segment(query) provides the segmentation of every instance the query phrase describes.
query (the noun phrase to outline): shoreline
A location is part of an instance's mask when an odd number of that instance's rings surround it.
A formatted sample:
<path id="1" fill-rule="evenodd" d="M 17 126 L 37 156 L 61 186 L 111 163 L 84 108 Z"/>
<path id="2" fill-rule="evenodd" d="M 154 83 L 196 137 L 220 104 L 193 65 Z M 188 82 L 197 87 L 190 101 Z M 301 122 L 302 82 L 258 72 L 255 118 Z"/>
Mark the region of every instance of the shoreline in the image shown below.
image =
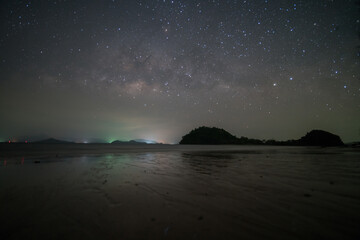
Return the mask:
<path id="1" fill-rule="evenodd" d="M 340 154 L 350 152 L 360 153 L 360 148 L 348 146 L 340 147 L 328 147 L 306 146 L 298 146 L 244 145 L 202 145 L 160 144 L 123 145 L 109 144 L 105 143 L 95 144 L 86 144 L 82 143 L 68 144 L 49 144 L 27 143 L 0 143 L 0 159 L 6 159 L 8 160 L 22 158 L 28 158 L 32 159 L 41 158 L 58 158 L 82 156 L 95 156 L 111 154 L 116 155 L 120 154 L 133 153 L 160 152 L 226 152 L 246 154 L 251 154 L 255 153 L 262 154 L 270 154 L 283 153 L 285 152 L 291 154 L 293 149 L 297 150 L 301 149 L 304 154 L 320 154 L 327 153 Z"/>

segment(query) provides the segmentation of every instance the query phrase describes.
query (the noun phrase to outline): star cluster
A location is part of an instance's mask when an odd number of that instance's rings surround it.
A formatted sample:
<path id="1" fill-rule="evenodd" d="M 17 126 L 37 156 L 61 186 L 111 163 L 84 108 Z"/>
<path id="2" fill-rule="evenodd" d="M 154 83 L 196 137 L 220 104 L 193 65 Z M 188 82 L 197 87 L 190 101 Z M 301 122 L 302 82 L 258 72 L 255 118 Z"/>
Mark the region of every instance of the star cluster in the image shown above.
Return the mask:
<path id="1" fill-rule="evenodd" d="M 346 141 L 359 140 L 360 128 L 359 5 L 355 0 L 288 1 L 283 0 L 231 1 L 221 0 L 187 1 L 176 0 L 146 1 L 73 1 L 59 0 L 55 1 L 10 1 L 2 4 L 1 12 L 0 57 L 0 84 L 1 138 L 5 139 L 42 134 L 77 140 L 93 138 L 118 139 L 147 138 L 165 142 L 175 143 L 190 129 L 202 125 L 222 127 L 239 136 L 282 139 L 297 138 L 312 129 L 319 128 L 337 133 Z"/>

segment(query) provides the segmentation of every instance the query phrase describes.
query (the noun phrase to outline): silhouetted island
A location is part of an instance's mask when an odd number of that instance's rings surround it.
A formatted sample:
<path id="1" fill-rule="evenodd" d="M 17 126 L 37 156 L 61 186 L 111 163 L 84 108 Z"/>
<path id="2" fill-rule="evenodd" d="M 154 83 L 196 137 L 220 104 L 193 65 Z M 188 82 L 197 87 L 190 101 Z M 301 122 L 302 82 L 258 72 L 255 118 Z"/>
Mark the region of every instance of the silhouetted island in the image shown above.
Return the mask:
<path id="1" fill-rule="evenodd" d="M 334 134 L 321 130 L 312 130 L 312 131 L 306 134 L 305 136 L 298 140 L 299 141 L 299 145 L 308 146 L 340 146 L 344 145 L 344 144 L 340 137 Z"/>
<path id="2" fill-rule="evenodd" d="M 182 137 L 182 139 L 179 144 L 208 144 L 212 145 L 225 144 L 262 144 L 264 143 L 260 140 L 254 139 L 249 139 L 245 137 L 238 138 L 223 129 L 221 129 L 213 127 L 212 128 L 202 126 L 204 127 L 200 127 L 193 130 L 188 134 Z"/>
<path id="3" fill-rule="evenodd" d="M 203 126 L 193 130 L 189 133 L 182 137 L 182 139 L 178 144 L 189 144 L 212 145 L 226 144 L 247 145 L 271 145 L 294 146 L 343 146 L 344 144 L 339 136 L 333 134 L 325 131 L 319 130 L 313 130 L 305 135 L 305 136 L 297 140 L 278 141 L 274 140 L 267 140 L 251 139 L 244 137 L 239 138 L 222 129 L 214 127 L 207 127 Z"/>

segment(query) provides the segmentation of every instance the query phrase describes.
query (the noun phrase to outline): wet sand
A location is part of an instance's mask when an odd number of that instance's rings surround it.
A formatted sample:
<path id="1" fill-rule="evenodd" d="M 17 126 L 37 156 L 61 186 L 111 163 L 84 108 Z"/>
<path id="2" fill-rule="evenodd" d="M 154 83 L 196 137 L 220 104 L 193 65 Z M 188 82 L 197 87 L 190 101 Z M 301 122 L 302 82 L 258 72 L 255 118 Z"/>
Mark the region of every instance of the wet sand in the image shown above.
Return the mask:
<path id="1" fill-rule="evenodd" d="M 177 146 L 161 145 L 145 146 L 79 145 L 45 145 L 39 146 L 15 145 L 0 146 L 0 218 L 1 224 L 0 239 L 157 239 L 358 239 L 360 235 L 360 153 L 358 149 L 338 148 L 271 147 L 255 146 Z"/>

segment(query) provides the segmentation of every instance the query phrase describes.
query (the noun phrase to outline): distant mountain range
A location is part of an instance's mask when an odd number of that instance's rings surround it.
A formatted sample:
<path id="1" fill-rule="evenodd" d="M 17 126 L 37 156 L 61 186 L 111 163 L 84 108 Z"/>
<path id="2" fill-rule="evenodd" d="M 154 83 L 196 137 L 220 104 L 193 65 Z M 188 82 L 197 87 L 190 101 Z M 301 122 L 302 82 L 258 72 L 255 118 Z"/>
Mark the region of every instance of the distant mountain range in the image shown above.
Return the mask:
<path id="1" fill-rule="evenodd" d="M 153 144 L 157 144 L 159 143 L 153 140 L 143 139 L 133 139 L 135 140 L 131 140 L 133 141 L 142 143 Z"/>
<path id="2" fill-rule="evenodd" d="M 231 134 L 223 129 L 212 127 L 207 127 L 203 126 L 193 130 L 189 133 L 182 137 L 182 139 L 179 144 L 186 144 L 213 145 L 224 144 L 247 145 L 271 145 L 294 146 L 343 146 L 344 144 L 339 136 L 333 134 L 322 130 L 313 130 L 301 138 L 297 140 L 278 141 L 274 140 L 267 140 L 251 139 L 244 137 L 239 138 Z"/>
<path id="3" fill-rule="evenodd" d="M 126 141 L 122 141 L 118 140 L 111 142 L 111 144 L 115 144 L 130 145 L 135 145 L 152 144 L 160 144 L 156 142 L 157 141 L 142 139 L 136 139 L 134 140 Z"/>
<path id="4" fill-rule="evenodd" d="M 26 143 L 45 144 L 77 144 L 80 142 L 76 142 L 61 140 L 53 138 L 48 138 L 43 140 L 37 141 L 22 141 L 10 142 L 13 143 Z M 119 144 L 128 145 L 155 144 L 161 144 L 153 140 L 141 139 L 136 139 L 134 140 L 127 141 L 123 141 L 117 140 L 110 143 L 113 144 Z M 93 144 L 100 143 L 104 144 L 108 142 L 106 142 L 100 139 L 101 140 L 95 141 L 90 141 L 85 143 L 95 143 Z"/>
<path id="5" fill-rule="evenodd" d="M 52 138 L 47 138 L 49 139 L 40 140 L 42 141 L 36 141 L 32 143 L 47 144 L 73 144 L 76 142 L 73 142 L 61 140 L 56 139 Z"/>

